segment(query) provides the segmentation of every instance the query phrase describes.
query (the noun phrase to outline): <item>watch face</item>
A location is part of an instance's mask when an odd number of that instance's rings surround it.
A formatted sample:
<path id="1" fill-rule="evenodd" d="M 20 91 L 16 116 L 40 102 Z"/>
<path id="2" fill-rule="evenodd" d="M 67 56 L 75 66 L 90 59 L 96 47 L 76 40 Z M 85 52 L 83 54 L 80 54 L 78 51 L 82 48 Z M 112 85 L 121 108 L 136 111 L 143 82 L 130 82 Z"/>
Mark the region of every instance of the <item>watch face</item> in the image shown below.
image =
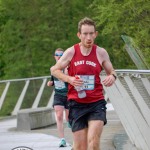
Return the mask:
<path id="1" fill-rule="evenodd" d="M 114 74 L 112 74 L 116 80 L 117 76 Z"/>

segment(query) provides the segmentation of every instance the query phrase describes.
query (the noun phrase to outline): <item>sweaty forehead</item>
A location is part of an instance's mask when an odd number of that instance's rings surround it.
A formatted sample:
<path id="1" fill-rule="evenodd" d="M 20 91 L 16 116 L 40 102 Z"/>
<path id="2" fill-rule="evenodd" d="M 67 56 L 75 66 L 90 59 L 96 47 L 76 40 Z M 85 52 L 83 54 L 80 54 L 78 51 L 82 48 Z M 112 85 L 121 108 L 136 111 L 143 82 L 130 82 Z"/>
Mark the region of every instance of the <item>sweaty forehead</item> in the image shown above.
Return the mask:
<path id="1" fill-rule="evenodd" d="M 95 32 L 95 29 L 93 25 L 82 25 L 81 28 L 81 32 Z"/>

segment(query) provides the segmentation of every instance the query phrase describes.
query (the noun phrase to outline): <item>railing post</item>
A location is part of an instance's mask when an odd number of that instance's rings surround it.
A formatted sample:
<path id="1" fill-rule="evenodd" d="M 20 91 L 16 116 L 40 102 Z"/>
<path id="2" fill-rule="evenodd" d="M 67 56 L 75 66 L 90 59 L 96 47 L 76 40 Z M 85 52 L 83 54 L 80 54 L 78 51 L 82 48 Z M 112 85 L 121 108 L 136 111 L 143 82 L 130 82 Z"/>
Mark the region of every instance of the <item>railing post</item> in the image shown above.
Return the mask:
<path id="1" fill-rule="evenodd" d="M 143 85 L 144 83 L 145 88 L 147 91 L 150 96 L 150 83 L 148 79 L 146 78 L 141 78 Z"/>
<path id="2" fill-rule="evenodd" d="M 1 97 L 0 98 L 0 109 L 1 109 L 5 98 L 9 87 L 10 86 L 10 82 L 7 82 L 4 90 Z"/>
<path id="3" fill-rule="evenodd" d="M 25 95 L 28 87 L 29 85 L 30 80 L 27 80 L 25 85 L 20 96 L 14 109 L 12 113 L 10 114 L 15 115 L 16 115 L 18 111 L 21 107 L 21 105 L 23 101 Z"/>
<path id="4" fill-rule="evenodd" d="M 44 89 L 47 79 L 45 78 L 44 80 L 43 78 L 43 82 L 37 95 L 35 101 L 34 99 L 34 104 L 33 102 L 32 108 L 37 108 L 39 103 Z"/>
<path id="5" fill-rule="evenodd" d="M 48 103 L 47 106 L 48 107 L 52 108 L 53 106 L 52 107 L 53 103 L 54 97 L 55 92 L 53 91 L 51 95 Z"/>

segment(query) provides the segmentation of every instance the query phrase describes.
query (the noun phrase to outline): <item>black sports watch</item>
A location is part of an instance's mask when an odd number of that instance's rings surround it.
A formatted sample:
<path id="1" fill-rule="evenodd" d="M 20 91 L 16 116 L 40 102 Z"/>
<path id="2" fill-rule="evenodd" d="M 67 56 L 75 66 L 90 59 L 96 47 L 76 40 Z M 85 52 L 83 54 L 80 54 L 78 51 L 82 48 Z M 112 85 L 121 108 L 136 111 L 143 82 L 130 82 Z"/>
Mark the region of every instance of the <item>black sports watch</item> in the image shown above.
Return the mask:
<path id="1" fill-rule="evenodd" d="M 115 78 L 116 81 L 117 77 L 115 74 L 110 74 Z"/>

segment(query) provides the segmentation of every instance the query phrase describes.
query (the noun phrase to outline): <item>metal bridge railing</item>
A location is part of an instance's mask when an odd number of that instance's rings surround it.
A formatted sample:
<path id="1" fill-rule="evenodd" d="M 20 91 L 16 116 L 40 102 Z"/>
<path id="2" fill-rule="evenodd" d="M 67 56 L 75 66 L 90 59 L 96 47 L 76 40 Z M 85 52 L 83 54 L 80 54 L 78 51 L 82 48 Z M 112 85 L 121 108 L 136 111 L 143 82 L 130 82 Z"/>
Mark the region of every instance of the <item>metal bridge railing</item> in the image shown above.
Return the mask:
<path id="1" fill-rule="evenodd" d="M 48 103 L 43 106 L 50 107 L 52 107 L 52 101 L 51 99 L 53 94 L 53 88 L 51 87 L 47 87 L 46 83 L 50 76 L 44 76 L 42 77 L 26 78 L 22 79 L 18 79 L 6 80 L 0 81 L 0 95 L 1 93 L 0 100 L 0 110 L 5 106 L 4 103 L 5 102 L 9 101 L 10 104 L 16 102 L 16 104 L 14 104 L 14 107 L 11 113 L 11 115 L 16 115 L 19 109 L 20 110 L 22 108 L 35 108 L 39 107 L 40 101 L 44 101 Z M 42 99 L 43 94 L 45 95 Z M 25 103 L 24 106 L 23 105 L 22 107 L 23 103 Z"/>
<path id="2" fill-rule="evenodd" d="M 116 70 L 118 75 L 118 77 L 114 85 L 110 87 L 104 87 L 104 89 L 107 94 L 107 96 L 113 104 L 114 108 L 118 115 L 133 145 L 135 145 L 137 149 L 144 150 L 150 150 L 150 116 L 149 118 L 150 110 L 150 70 Z M 105 78 L 104 74 L 100 77 Z"/>

